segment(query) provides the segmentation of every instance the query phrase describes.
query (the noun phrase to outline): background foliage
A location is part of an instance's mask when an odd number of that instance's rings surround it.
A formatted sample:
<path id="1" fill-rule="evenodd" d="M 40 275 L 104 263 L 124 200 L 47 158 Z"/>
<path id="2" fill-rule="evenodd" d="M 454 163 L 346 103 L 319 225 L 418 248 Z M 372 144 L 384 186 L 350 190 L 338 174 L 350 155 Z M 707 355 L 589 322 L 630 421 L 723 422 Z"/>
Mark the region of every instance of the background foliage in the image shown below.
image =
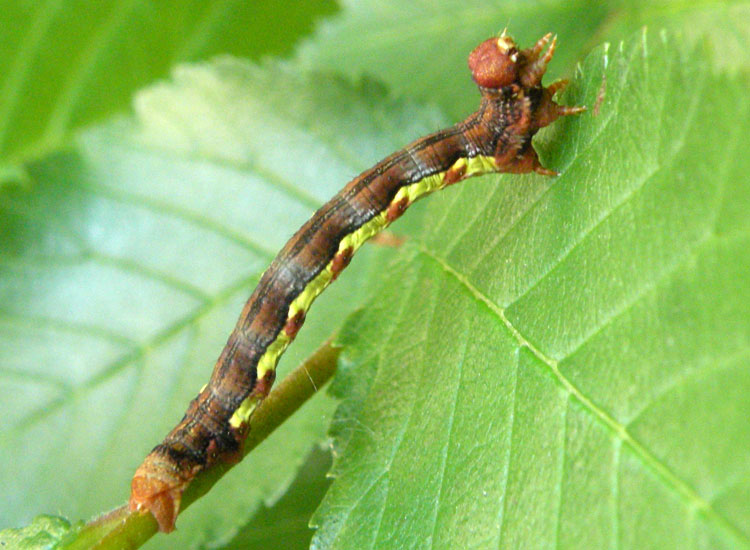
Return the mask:
<path id="1" fill-rule="evenodd" d="M 359 171 L 411 140 L 472 111 L 478 97 L 465 68 L 465 55 L 479 41 L 505 27 L 524 45 L 552 29 L 561 36 L 551 74 L 575 78 L 563 103 L 593 105 L 603 96 L 598 112 L 557 123 L 538 139 L 544 163 L 564 173 L 560 178 L 490 176 L 463 184 L 415 206 L 395 229 L 408 238 L 399 250 L 369 247 L 314 307 L 304 330 L 281 364 L 282 373 L 302 360 L 360 304 L 367 304 L 343 326 L 344 355 L 332 397 L 320 393 L 181 518 L 175 535 L 154 537 L 148 547 L 267 547 L 269 539 L 305 547 L 312 534 L 303 527 L 321 502 L 326 455 L 312 450 L 333 435 L 334 480 L 314 518 L 314 547 L 750 548 L 750 317 L 748 131 L 749 4 L 742 2 L 440 2 L 305 4 L 305 9 L 233 2 L 108 4 L 7 2 L 0 28 L 0 165 L 0 384 L 6 403 L 0 438 L 1 527 L 19 527 L 43 511 L 83 520 L 125 501 L 131 473 L 145 454 L 181 416 L 188 401 L 203 383 L 247 295 L 274 253 L 312 211 Z M 31 546 L 75 536 L 60 519 L 41 520 L 38 533 L 5 531 L 0 540 Z"/>

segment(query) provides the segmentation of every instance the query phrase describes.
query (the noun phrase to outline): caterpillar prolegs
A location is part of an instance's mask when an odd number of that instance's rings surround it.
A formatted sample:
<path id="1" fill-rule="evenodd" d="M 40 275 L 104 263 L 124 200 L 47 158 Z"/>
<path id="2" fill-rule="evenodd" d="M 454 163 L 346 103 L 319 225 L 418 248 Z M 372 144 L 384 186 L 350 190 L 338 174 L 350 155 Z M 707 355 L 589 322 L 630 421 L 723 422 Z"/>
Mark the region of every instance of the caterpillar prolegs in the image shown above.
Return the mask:
<path id="1" fill-rule="evenodd" d="M 313 301 L 346 267 L 359 246 L 401 216 L 416 199 L 472 176 L 493 172 L 557 174 L 541 165 L 531 141 L 536 132 L 561 116 L 580 113 L 586 108 L 559 106 L 552 100 L 555 93 L 565 87 L 566 81 L 557 81 L 546 88 L 540 83 L 557 44 L 549 33 L 527 49 L 520 49 L 507 34 L 486 40 L 472 51 L 467 62 L 481 94 L 479 110 L 453 127 L 428 135 L 395 152 L 351 181 L 307 221 L 279 252 L 249 298 L 215 366 L 209 382 L 191 402 L 182 420 L 146 458 L 133 476 L 130 509 L 152 512 L 163 532 L 173 531 L 183 492 L 195 475 L 217 461 L 238 458 L 247 430 L 247 423 L 254 407 L 272 388 L 277 360 L 297 334 Z"/>

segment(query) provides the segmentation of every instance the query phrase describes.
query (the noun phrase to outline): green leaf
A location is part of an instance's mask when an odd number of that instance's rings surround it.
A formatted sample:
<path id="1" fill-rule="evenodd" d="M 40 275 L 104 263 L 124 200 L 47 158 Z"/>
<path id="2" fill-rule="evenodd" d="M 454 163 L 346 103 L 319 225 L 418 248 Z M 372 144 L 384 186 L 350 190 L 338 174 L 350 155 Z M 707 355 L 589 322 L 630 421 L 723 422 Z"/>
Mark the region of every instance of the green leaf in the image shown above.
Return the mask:
<path id="1" fill-rule="evenodd" d="M 590 2 L 586 0 L 553 0 L 549 2 L 519 2 L 515 0 L 504 0 L 497 2 L 469 2 L 458 0 L 396 2 L 376 0 L 342 1 L 344 8 L 339 14 L 324 21 L 299 50 L 298 59 L 307 66 L 329 69 L 356 77 L 362 74 L 371 75 L 386 83 L 394 92 L 439 105 L 454 121 L 464 117 L 473 110 L 478 98 L 476 87 L 470 79 L 466 61 L 468 53 L 483 39 L 498 33 L 507 25 L 518 44 L 530 44 L 549 31 L 559 34 L 561 45 L 548 78 L 556 78 L 565 67 L 570 70 L 575 62 L 581 59 L 591 37 L 615 8 L 608 2 Z"/>
<path id="2" fill-rule="evenodd" d="M 750 101 L 747 74 L 726 74 L 723 66 L 712 63 L 724 40 L 719 27 L 702 43 L 657 31 L 645 32 L 621 44 L 601 47 L 587 58 L 563 103 L 589 105 L 589 114 L 556 123 L 539 137 L 545 164 L 563 172 L 555 181 L 536 176 L 483 178 L 444 192 L 430 202 L 424 240 L 408 247 L 410 254 L 389 269 L 372 304 L 351 319 L 342 337 L 345 348 L 334 391 L 345 400 L 334 417 L 334 482 L 316 516 L 315 548 L 750 548 L 750 262 Z M 750 35 L 730 37 L 750 48 Z"/>
<path id="3" fill-rule="evenodd" d="M 75 536 L 79 526 L 73 526 L 63 518 L 45 515 L 35 517 L 31 524 L 23 528 L 15 529 L 7 529 L 0 532 L 0 547 L 4 549 L 23 550 L 47 550 L 57 548 L 67 540 Z"/>
<path id="4" fill-rule="evenodd" d="M 663 27 L 680 28 L 682 36 L 690 41 L 705 40 L 706 54 L 710 56 L 712 65 L 727 72 L 742 71 L 750 65 L 750 53 L 745 46 L 745 38 L 750 32 L 750 3 L 746 0 L 663 0 L 656 2 L 645 0 L 623 2 L 603 34 L 606 39 L 616 42 L 627 37 L 645 25 L 657 30 Z M 719 36 L 711 36 L 718 31 Z"/>
<path id="5" fill-rule="evenodd" d="M 296 38 L 309 30 L 316 16 L 333 12 L 334 4 L 329 0 L 316 0 L 278 10 L 271 0 L 262 0 L 249 3 L 217 0 L 168 2 L 32 2 L 13 0 L 4 2 L 0 22 L 0 126 L 0 185 L 7 179 L 26 178 L 25 163 L 70 143 L 70 132 L 102 117 L 126 109 L 135 90 L 165 75 L 176 62 L 203 59 L 221 52 L 256 58 L 263 54 L 283 54 L 289 52 Z"/>
<path id="6" fill-rule="evenodd" d="M 331 483 L 325 476 L 331 465 L 330 453 L 317 448 L 311 452 L 294 481 L 286 492 L 272 505 L 259 510 L 247 524 L 241 527 L 232 539 L 218 547 L 222 549 L 264 550 L 277 547 L 281 541 L 285 550 L 308 549 L 313 532 L 309 525 L 309 519 Z"/>
<path id="7" fill-rule="evenodd" d="M 341 12 L 322 21 L 313 35 L 302 43 L 296 58 L 305 66 L 332 70 L 354 77 L 364 74 L 371 75 L 384 82 L 396 93 L 439 105 L 453 119 L 460 119 L 469 112 L 477 98 L 476 88 L 468 77 L 466 55 L 478 42 L 478 37 L 489 37 L 508 27 L 519 44 L 530 44 L 547 32 L 553 32 L 559 36 L 559 47 L 547 77 L 551 80 L 572 74 L 575 66 L 592 48 L 607 40 L 618 42 L 647 24 L 656 29 L 679 25 L 685 36 L 694 39 L 721 28 L 723 49 L 712 52 L 716 65 L 733 67 L 750 65 L 750 54 L 742 46 L 742 37 L 747 35 L 750 18 L 750 4 L 745 0 L 609 0 L 601 2 L 578 0 L 471 2 L 456 0 L 399 2 L 383 0 L 344 1 Z M 437 66 L 454 69 L 433 70 Z"/>
<path id="8" fill-rule="evenodd" d="M 41 511 L 55 511 L 74 518 L 86 518 L 126 501 L 133 470 L 182 415 L 188 403 L 204 383 L 250 291 L 276 251 L 311 214 L 349 178 L 412 138 L 443 124 L 439 114 L 387 99 L 383 89 L 366 82 L 356 87 L 320 74 L 306 79 L 276 63 L 261 69 L 227 57 L 209 64 L 178 67 L 171 81 L 148 89 L 135 97 L 136 120 L 122 119 L 82 133 L 73 150 L 33 164 L 29 170 L 37 183 L 32 190 L 8 186 L 0 194 L 0 365 L 0 384 L 5 406 L 0 448 L 4 461 L 0 481 L 4 489 L 0 527 L 17 526 Z M 310 446 L 323 439 L 334 403 L 320 394 L 178 520 L 178 533 L 155 538 L 149 547 L 187 547 L 227 537 L 250 517 L 262 501 L 286 487 Z M 390 250 L 366 250 L 309 313 L 307 326 L 280 364 L 280 376 L 307 356 L 334 331 L 370 288 L 362 282 Z"/>

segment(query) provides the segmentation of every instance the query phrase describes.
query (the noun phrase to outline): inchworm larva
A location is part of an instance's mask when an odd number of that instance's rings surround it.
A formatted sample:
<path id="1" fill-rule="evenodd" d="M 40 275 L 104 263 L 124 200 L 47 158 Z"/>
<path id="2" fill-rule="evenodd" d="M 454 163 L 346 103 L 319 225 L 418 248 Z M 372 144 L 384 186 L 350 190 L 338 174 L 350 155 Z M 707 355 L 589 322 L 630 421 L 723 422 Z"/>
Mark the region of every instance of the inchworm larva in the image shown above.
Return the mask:
<path id="1" fill-rule="evenodd" d="M 367 240 L 401 216 L 416 199 L 472 176 L 493 172 L 557 174 L 541 165 L 531 142 L 535 133 L 561 116 L 580 113 L 585 108 L 560 106 L 553 101 L 554 94 L 565 87 L 566 81 L 557 81 L 546 88 L 540 83 L 555 49 L 555 38 L 541 55 L 552 36 L 548 33 L 528 49 L 520 50 L 506 33 L 482 42 L 469 56 L 469 67 L 482 95 L 479 109 L 461 123 L 420 139 L 394 153 L 351 181 L 304 224 L 274 259 L 250 297 L 215 366 L 211 379 L 189 406 L 184 418 L 146 458 L 133 477 L 130 509 L 151 511 L 163 532 L 173 531 L 183 492 L 195 475 L 220 459 L 230 460 L 238 456 L 247 431 L 247 422 L 256 405 L 272 388 L 277 360 L 297 334 L 313 301 L 347 266 L 356 250 Z"/>

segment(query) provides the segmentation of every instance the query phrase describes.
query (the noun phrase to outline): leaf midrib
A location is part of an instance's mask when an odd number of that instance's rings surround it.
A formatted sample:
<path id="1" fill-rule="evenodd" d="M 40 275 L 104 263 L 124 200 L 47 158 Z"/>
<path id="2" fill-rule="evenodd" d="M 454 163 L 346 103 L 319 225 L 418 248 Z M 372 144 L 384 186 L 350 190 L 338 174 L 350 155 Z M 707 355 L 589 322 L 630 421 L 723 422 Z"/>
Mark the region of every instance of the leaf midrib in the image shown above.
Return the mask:
<path id="1" fill-rule="evenodd" d="M 500 307 L 469 281 L 467 277 L 456 270 L 448 263 L 425 247 L 419 246 L 418 250 L 425 257 L 436 264 L 453 277 L 476 299 L 487 307 L 502 323 L 521 347 L 525 347 L 550 370 L 559 386 L 578 400 L 586 411 L 597 419 L 619 440 L 629 446 L 635 455 L 668 487 L 673 490 L 688 507 L 702 511 L 707 516 L 716 521 L 724 530 L 746 546 L 750 546 L 750 538 L 701 496 L 697 492 L 689 483 L 678 476 L 663 462 L 627 431 L 626 427 L 595 403 L 593 399 L 587 396 L 559 370 L 559 362 L 549 356 L 529 341 L 510 321 L 505 315 L 504 309 Z"/>

